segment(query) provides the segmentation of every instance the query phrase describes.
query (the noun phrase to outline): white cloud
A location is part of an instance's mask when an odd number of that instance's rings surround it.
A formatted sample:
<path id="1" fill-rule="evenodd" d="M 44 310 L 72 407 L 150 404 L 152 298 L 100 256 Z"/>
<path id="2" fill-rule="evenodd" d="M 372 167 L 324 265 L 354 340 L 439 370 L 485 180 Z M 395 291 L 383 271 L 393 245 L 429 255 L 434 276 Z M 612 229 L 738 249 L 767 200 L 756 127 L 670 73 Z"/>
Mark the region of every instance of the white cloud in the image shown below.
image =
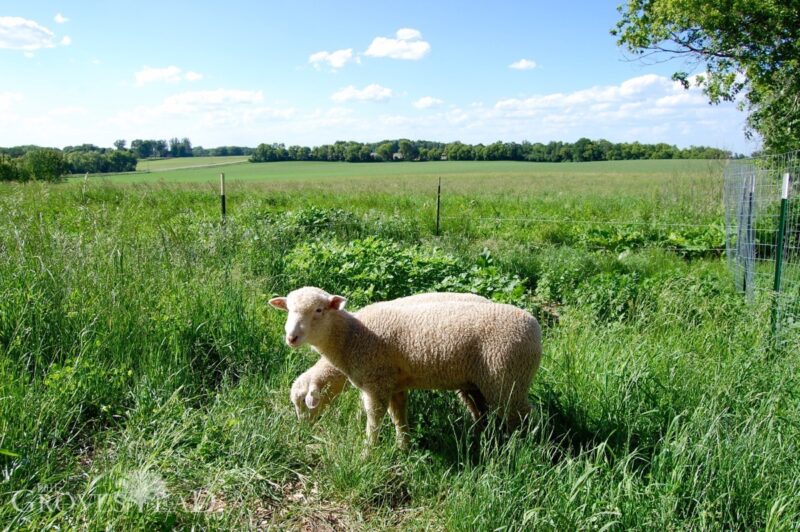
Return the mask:
<path id="1" fill-rule="evenodd" d="M 52 48 L 55 46 L 53 42 L 54 35 L 52 31 L 32 20 L 25 19 L 20 17 L 10 17 L 4 16 L 0 18 L 0 49 L 7 49 L 29 51 L 38 50 L 44 48 Z"/>
<path id="2" fill-rule="evenodd" d="M 153 68 L 145 66 L 143 69 L 134 74 L 136 85 L 140 87 L 152 83 L 162 82 L 165 83 L 177 83 L 184 80 L 192 82 L 202 79 L 202 74 L 191 71 L 184 73 L 182 69 L 173 65 L 162 68 Z"/>
<path id="3" fill-rule="evenodd" d="M 54 21 L 59 24 L 63 24 L 71 20 L 60 13 L 57 13 L 54 17 Z"/>
<path id="4" fill-rule="evenodd" d="M 66 36 L 66 35 L 61 39 L 60 44 L 63 46 L 67 46 L 71 44 L 72 42 L 72 40 L 70 36 Z"/>
<path id="5" fill-rule="evenodd" d="M 370 84 L 362 89 L 358 89 L 352 85 L 348 86 L 333 94 L 331 98 L 334 102 L 361 101 L 384 101 L 392 97 L 393 93 L 391 89 L 382 86 L 378 84 Z"/>
<path id="6" fill-rule="evenodd" d="M 441 99 L 429 96 L 426 96 L 419 99 L 413 103 L 413 106 L 419 109 L 425 109 L 433 107 L 440 105 L 445 102 Z"/>
<path id="7" fill-rule="evenodd" d="M 6 111 L 10 110 L 17 104 L 24 100 L 24 96 L 22 93 L 14 92 L 0 92 L 0 111 Z"/>
<path id="8" fill-rule="evenodd" d="M 55 108 L 50 110 L 48 114 L 52 116 L 59 117 L 84 116 L 90 112 L 87 108 L 79 106 L 66 106 Z"/>
<path id="9" fill-rule="evenodd" d="M 649 74 L 623 81 L 616 85 L 597 86 L 566 93 L 552 93 L 520 98 L 501 99 L 482 116 L 499 130 L 523 132 L 535 122 L 537 132 L 542 138 L 530 140 L 575 139 L 582 136 L 593 138 L 605 137 L 613 141 L 669 142 L 684 146 L 691 144 L 720 145 L 720 141 L 742 131 L 745 116 L 735 109 L 735 105 L 709 106 L 700 89 L 695 87 L 687 91 L 666 77 Z M 728 148 L 733 141 L 740 145 L 741 140 L 729 140 Z"/>
<path id="10" fill-rule="evenodd" d="M 401 28 L 396 33 L 396 38 L 378 37 L 374 39 L 365 53 L 365 55 L 373 57 L 387 57 L 395 59 L 412 60 L 417 60 L 421 59 L 430 52 L 431 48 L 429 43 L 421 39 L 421 34 L 418 30 L 409 28 Z"/>
<path id="11" fill-rule="evenodd" d="M 335 70 L 343 67 L 347 63 L 353 61 L 358 62 L 358 58 L 354 58 L 352 47 L 347 49 L 342 49 L 332 52 L 324 51 L 316 52 L 309 57 L 309 63 L 313 64 L 316 68 L 320 68 L 323 63 L 327 63 L 330 68 Z"/>
<path id="12" fill-rule="evenodd" d="M 116 138 L 169 138 L 173 136 L 189 136 L 196 145 L 214 146 L 223 145 L 255 145 L 271 138 L 288 142 L 287 133 L 302 122 L 295 107 L 267 103 L 261 90 L 228 89 L 222 88 L 217 90 L 180 92 L 169 96 L 156 105 L 129 108 L 104 121 L 94 130 L 105 131 L 110 143 Z"/>
<path id="13" fill-rule="evenodd" d="M 206 109 L 240 105 L 257 105 L 263 101 L 263 91 L 257 91 L 222 89 L 217 90 L 184 92 L 169 96 L 163 102 L 159 109 L 165 112 L 175 114 L 188 114 L 198 112 Z"/>
<path id="14" fill-rule="evenodd" d="M 421 34 L 418 30 L 409 28 L 400 28 L 396 33 L 396 37 L 401 40 L 407 41 L 412 40 L 421 39 Z"/>
<path id="15" fill-rule="evenodd" d="M 527 59 L 521 59 L 509 65 L 509 68 L 519 70 L 529 70 L 533 69 L 537 67 L 537 63 L 535 61 Z"/>

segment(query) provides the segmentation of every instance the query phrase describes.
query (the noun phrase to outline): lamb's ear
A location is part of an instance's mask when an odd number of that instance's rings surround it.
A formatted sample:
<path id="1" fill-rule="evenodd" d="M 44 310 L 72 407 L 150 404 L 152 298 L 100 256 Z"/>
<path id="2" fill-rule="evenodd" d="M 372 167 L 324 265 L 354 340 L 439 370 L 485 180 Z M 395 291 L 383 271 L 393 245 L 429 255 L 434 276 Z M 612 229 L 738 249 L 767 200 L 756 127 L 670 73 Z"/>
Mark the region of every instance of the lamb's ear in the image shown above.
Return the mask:
<path id="1" fill-rule="evenodd" d="M 308 392 L 305 398 L 305 403 L 308 408 L 313 410 L 318 406 L 320 401 L 319 392 L 314 390 Z"/>
<path id="2" fill-rule="evenodd" d="M 341 296 L 337 295 L 333 295 L 330 299 L 329 304 L 329 308 L 333 309 L 342 310 L 344 309 L 347 302 L 347 299 Z"/>
<path id="3" fill-rule="evenodd" d="M 287 305 L 287 301 L 285 297 L 276 297 L 269 300 L 269 304 L 273 307 L 280 310 L 288 311 Z"/>

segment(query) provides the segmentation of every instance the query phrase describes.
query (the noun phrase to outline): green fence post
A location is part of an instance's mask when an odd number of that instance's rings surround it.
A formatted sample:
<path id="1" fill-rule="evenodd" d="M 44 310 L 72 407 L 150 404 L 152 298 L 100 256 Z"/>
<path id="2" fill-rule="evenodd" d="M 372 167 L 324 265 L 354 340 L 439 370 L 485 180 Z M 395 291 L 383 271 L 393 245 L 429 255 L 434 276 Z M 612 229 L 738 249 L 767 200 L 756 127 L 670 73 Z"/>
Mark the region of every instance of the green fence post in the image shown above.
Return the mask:
<path id="1" fill-rule="evenodd" d="M 772 329 L 773 338 L 777 340 L 778 325 L 779 317 L 779 294 L 781 290 L 781 280 L 783 268 L 783 256 L 786 220 L 788 209 L 788 199 L 790 188 L 790 173 L 786 172 L 783 176 L 783 181 L 778 228 L 776 242 L 776 260 L 773 290 Z"/>

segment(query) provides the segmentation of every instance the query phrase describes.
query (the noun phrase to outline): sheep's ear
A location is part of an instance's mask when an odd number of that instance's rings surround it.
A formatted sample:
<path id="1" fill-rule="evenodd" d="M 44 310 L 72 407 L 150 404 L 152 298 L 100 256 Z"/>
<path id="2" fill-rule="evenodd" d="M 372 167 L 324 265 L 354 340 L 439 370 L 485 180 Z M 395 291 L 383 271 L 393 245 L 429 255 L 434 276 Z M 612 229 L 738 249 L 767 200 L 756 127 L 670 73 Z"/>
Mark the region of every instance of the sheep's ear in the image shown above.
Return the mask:
<path id="1" fill-rule="evenodd" d="M 305 400 L 306 406 L 310 409 L 315 409 L 319 404 L 320 400 L 319 393 L 315 393 L 314 391 L 311 391 L 306 395 Z"/>
<path id="2" fill-rule="evenodd" d="M 288 311 L 287 305 L 287 301 L 285 297 L 277 297 L 269 300 L 269 304 L 273 307 L 280 310 Z"/>
<path id="3" fill-rule="evenodd" d="M 343 310 L 347 302 L 347 299 L 341 296 L 337 295 L 333 295 L 330 299 L 329 304 L 329 308 L 339 310 Z"/>

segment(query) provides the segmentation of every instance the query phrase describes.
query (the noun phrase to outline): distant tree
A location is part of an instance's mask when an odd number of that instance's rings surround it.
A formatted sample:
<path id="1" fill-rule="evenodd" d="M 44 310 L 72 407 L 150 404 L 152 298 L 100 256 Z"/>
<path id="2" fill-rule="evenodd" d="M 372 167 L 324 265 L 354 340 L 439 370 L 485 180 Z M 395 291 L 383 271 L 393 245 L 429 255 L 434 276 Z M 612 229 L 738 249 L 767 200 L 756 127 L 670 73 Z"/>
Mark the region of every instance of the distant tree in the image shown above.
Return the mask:
<path id="1" fill-rule="evenodd" d="M 311 156 L 313 160 L 320 161 L 327 161 L 329 157 L 329 146 L 327 145 L 315 146 L 317 147 L 312 148 L 311 152 Z"/>
<path id="2" fill-rule="evenodd" d="M 131 142 L 131 150 L 141 159 L 146 159 L 151 157 L 154 155 L 155 147 L 154 142 L 149 140 L 136 139 Z"/>
<path id="3" fill-rule="evenodd" d="M 68 172 L 68 164 L 62 152 L 55 149 L 39 149 L 28 152 L 24 157 L 24 164 L 25 168 L 33 179 L 49 181 L 58 181 Z"/>
<path id="4" fill-rule="evenodd" d="M 122 139 L 118 140 L 117 140 L 113 143 L 114 147 L 118 150 L 122 150 L 125 149 L 126 145 L 126 140 Z"/>
<path id="5" fill-rule="evenodd" d="M 375 151 L 377 156 L 379 160 L 386 161 L 393 161 L 393 155 L 392 144 L 388 142 L 384 142 L 378 146 Z"/>
<path id="6" fill-rule="evenodd" d="M 360 153 L 360 145 L 356 143 L 349 143 L 346 149 L 345 156 L 345 160 L 348 162 L 361 162 Z"/>
<path id="7" fill-rule="evenodd" d="M 180 141 L 178 150 L 179 152 L 179 157 L 192 157 L 193 155 L 191 140 L 185 137 Z"/>
<path id="8" fill-rule="evenodd" d="M 402 156 L 403 160 L 409 161 L 417 158 L 418 154 L 418 150 L 415 144 L 411 143 L 409 140 L 403 139 L 399 141 L 399 151 Z"/>
<path id="9" fill-rule="evenodd" d="M 167 141 L 163 139 L 153 141 L 153 155 L 157 157 L 165 157 L 169 156 L 169 149 Z"/>
<path id="10" fill-rule="evenodd" d="M 18 159 L 14 159 L 9 156 L 0 153 L 0 181 L 26 181 L 31 177 L 20 164 Z"/>
<path id="11" fill-rule="evenodd" d="M 118 149 L 107 154 L 106 156 L 108 160 L 108 172 L 131 172 L 136 170 L 138 160 L 134 153 L 128 150 Z"/>

